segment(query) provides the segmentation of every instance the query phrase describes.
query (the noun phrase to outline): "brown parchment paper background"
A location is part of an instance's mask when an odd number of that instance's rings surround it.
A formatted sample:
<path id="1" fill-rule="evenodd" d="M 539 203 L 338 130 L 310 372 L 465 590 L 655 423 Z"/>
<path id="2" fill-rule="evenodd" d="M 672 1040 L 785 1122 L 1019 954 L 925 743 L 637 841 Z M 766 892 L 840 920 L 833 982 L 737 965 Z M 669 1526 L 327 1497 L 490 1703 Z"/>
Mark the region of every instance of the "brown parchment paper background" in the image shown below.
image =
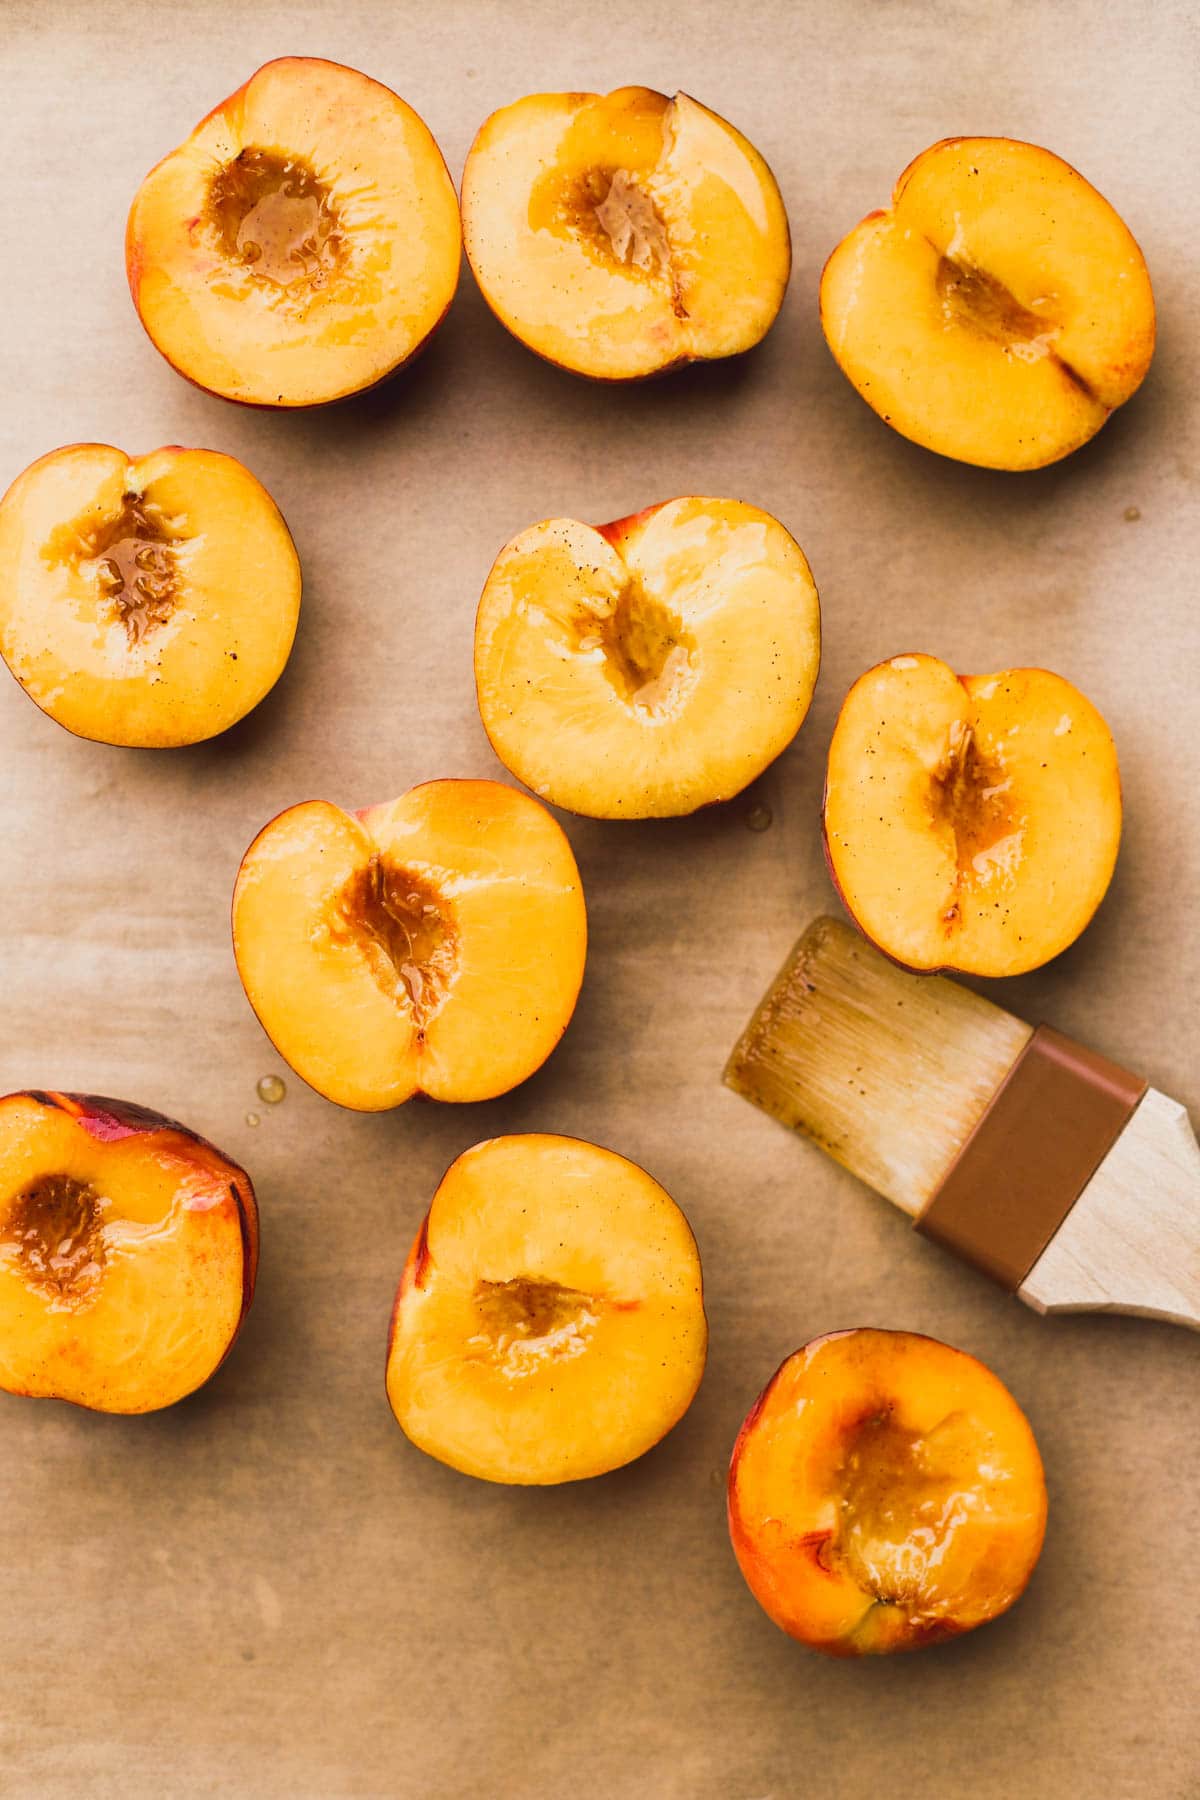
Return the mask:
<path id="1" fill-rule="evenodd" d="M 204 1393 L 163 1415 L 125 1421 L 2 1396 L 0 1407 L 0 1791 L 13 1796 L 399 1796 L 406 1800 L 853 1800 L 869 1795 L 1187 1800 L 1200 1793 L 1197 1342 L 1180 1330 L 1123 1318 L 1040 1319 L 910 1232 L 902 1217 L 719 1085 L 724 1055 L 797 932 L 831 900 L 816 832 L 823 761 L 838 702 L 855 675 L 887 653 L 928 648 L 968 671 L 1042 663 L 1073 678 L 1107 713 L 1122 752 L 1128 827 L 1114 889 L 1084 941 L 1045 972 L 994 990 L 1015 1011 L 1052 1020 L 1196 1106 L 1200 796 L 1197 768 L 1194 11 L 1184 4 L 914 3 L 469 4 L 469 0 L 208 5 L 7 0 L 0 6 L 4 239 L 0 263 L 0 485 L 44 451 L 71 440 L 212 445 L 247 461 L 284 509 L 305 567 L 305 606 L 292 664 L 266 704 L 220 742 L 183 752 L 139 754 L 75 741 L 0 682 L 2 1081 L 116 1093 L 179 1116 L 247 1163 L 259 1188 L 264 1235 L 259 1295 L 237 1352 Z M 743 495 L 780 515 L 807 549 L 822 593 L 826 648 L 817 699 L 799 740 L 747 798 L 687 822 L 617 826 L 567 820 L 590 900 L 592 951 L 576 1022 L 546 1069 L 504 1102 L 356 1117 L 307 1092 L 273 1054 L 242 997 L 227 936 L 228 897 L 242 848 L 276 810 L 311 795 L 362 806 L 441 774 L 500 774 L 477 721 L 469 672 L 474 605 L 495 551 L 516 528 L 556 512 L 602 521 L 683 491 Z M 630 390 L 593 388 L 539 363 L 490 319 L 467 273 L 444 331 L 413 371 L 371 397 L 305 416 L 245 412 L 190 388 L 159 359 L 133 317 L 121 266 L 125 210 L 144 172 L 261 62 L 280 53 L 322 54 L 363 68 L 400 90 L 431 124 L 457 180 L 474 130 L 492 109 L 528 91 L 644 84 L 690 91 L 749 131 L 778 174 L 793 224 L 795 273 L 780 324 L 754 356 Z M 409 1242 L 445 1165 L 481 1136 L 543 1128 L 599 1139 L 649 1166 L 689 1212 L 704 1258 L 713 1346 L 700 1398 L 670 1439 L 633 1468 L 587 1485 L 523 1493 L 470 1482 L 417 1453 L 390 1420 L 382 1380 L 388 1306 Z M 1049 1540 L 1030 1592 L 1006 1620 L 941 1651 L 855 1667 L 805 1654 L 759 1614 L 726 1546 L 723 1473 L 741 1415 L 782 1357 L 815 1332 L 861 1323 L 917 1328 L 967 1348 L 998 1370 L 1033 1419 L 1052 1488 Z M 1125 214 L 1147 253 L 1160 305 L 1160 351 L 1144 391 L 1089 447 L 1055 469 L 1023 477 L 975 472 L 910 447 L 874 418 L 831 363 L 815 315 L 822 259 L 927 143 L 964 130 L 1043 141 L 1080 167 Z M 259 1105 L 254 1082 L 270 1071 L 289 1079 L 282 1106 Z M 775 820 L 757 836 L 745 822 L 756 799 Z"/>

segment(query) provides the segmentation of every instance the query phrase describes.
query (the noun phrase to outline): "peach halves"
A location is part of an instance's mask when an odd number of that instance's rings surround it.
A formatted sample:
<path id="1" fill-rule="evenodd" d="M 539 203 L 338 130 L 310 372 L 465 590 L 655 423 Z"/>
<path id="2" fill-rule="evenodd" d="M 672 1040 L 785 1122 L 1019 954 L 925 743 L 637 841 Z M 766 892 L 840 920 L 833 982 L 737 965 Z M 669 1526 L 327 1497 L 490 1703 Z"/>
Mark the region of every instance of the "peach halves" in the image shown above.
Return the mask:
<path id="1" fill-rule="evenodd" d="M 0 1099 L 0 1386 L 16 1394 L 63 1399 L 94 1410 L 138 1414 L 170 1405 L 206 1382 L 228 1354 L 253 1297 L 258 1255 L 258 1216 L 252 1184 L 244 1171 L 190 1130 L 136 1105 L 88 1096 L 30 1091 Z"/>
<path id="2" fill-rule="evenodd" d="M 466 1474 L 506 1484 L 549 1484 L 595 1476 L 634 1460 L 664 1436 L 685 1412 L 702 1378 L 707 1342 L 699 1255 L 687 1221 L 667 1192 L 645 1171 L 610 1150 L 573 1138 L 538 1134 L 491 1139 L 463 1153 L 443 1178 L 408 1258 L 396 1298 L 388 1346 L 386 1391 L 398 1422 L 417 1447 Z"/>
<path id="3" fill-rule="evenodd" d="M 468 155 L 462 185 L 464 238 L 469 261 L 487 303 L 510 331 L 539 355 L 576 373 L 608 381 L 649 376 L 695 360 L 734 355 L 758 344 L 778 314 L 791 268 L 787 217 L 773 175 L 756 149 L 729 123 L 682 92 L 672 99 L 646 88 L 628 87 L 607 94 L 533 94 L 495 112 L 481 128 Z"/>
<path id="4" fill-rule="evenodd" d="M 729 1470 L 728 1515 L 733 1548 L 746 1581 L 768 1615 L 792 1636 L 830 1655 L 852 1656 L 918 1648 L 972 1629 L 1004 1612 L 1024 1590 L 1041 1551 L 1047 1507 L 1042 1465 L 1029 1423 L 1003 1384 L 975 1358 L 929 1338 L 906 1332 L 858 1329 L 818 1337 L 786 1360 L 751 1409 L 739 1433 Z"/>
<path id="5" fill-rule="evenodd" d="M 371 386 L 416 354 L 447 312 L 457 284 L 462 243 L 457 198 L 438 146 L 417 113 L 389 89 L 355 70 L 318 58 L 284 57 L 268 63 L 202 120 L 186 141 L 149 172 L 135 198 L 127 221 L 126 258 L 130 291 L 142 323 L 162 355 L 190 380 L 225 398 L 265 406 L 296 407 L 331 401 Z"/>
<path id="6" fill-rule="evenodd" d="M 287 809 L 260 832 L 241 862 L 233 899 L 233 937 L 238 970 L 248 997 L 273 1043 L 296 1071 L 325 1097 L 358 1110 L 385 1110 L 421 1093 L 446 1101 L 476 1101 L 502 1094 L 534 1072 L 554 1048 L 571 1018 L 582 979 L 586 947 L 586 913 L 578 870 L 564 832 L 539 802 L 495 781 L 443 780 L 423 783 L 395 801 L 350 814 L 328 801 L 308 801 Z"/>

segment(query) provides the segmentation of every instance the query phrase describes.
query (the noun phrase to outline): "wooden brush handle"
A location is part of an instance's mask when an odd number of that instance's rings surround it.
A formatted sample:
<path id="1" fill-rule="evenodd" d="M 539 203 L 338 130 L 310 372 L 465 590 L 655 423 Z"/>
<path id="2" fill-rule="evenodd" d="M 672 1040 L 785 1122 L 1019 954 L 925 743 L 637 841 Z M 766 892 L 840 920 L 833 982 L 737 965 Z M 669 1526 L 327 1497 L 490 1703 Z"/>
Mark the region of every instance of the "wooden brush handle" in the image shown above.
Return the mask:
<path id="1" fill-rule="evenodd" d="M 1040 1312 L 1095 1310 L 1141 1314 L 1200 1329 L 1200 1151 L 1185 1108 L 1152 1087 L 1059 1229 L 1017 1290 L 1020 1298 Z"/>
<path id="2" fill-rule="evenodd" d="M 1035 1030 L 916 1220 L 917 1228 L 971 1262 L 1013 1292 L 1018 1290 L 1124 1131 L 1147 1090 L 1146 1081 L 1043 1025 Z"/>

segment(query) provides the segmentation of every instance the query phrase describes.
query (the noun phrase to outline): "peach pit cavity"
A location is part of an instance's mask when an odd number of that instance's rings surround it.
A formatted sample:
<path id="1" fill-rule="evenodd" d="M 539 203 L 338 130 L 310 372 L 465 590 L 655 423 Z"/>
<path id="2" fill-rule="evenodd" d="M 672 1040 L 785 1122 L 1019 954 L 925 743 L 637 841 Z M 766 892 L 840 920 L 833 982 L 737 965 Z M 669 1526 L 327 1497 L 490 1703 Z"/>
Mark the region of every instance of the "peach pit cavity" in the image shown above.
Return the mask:
<path id="1" fill-rule="evenodd" d="M 606 676 L 622 699 L 629 705 L 657 717 L 670 712 L 689 684 L 695 647 L 693 638 L 685 631 L 680 616 L 645 591 L 640 582 L 630 578 L 612 609 L 602 614 L 589 612 L 579 623 L 578 649 L 585 651 L 603 650 Z"/>
<path id="2" fill-rule="evenodd" d="M 938 260 L 935 285 L 947 321 L 965 325 L 1002 346 L 1007 353 L 1023 361 L 1036 361 L 1050 354 L 1059 324 L 1047 314 L 1040 315 L 1021 304 L 1001 280 L 963 257 L 943 253 Z"/>
<path id="3" fill-rule="evenodd" d="M 11 1258 L 29 1286 L 51 1302 L 58 1311 L 79 1308 L 92 1298 L 102 1278 L 105 1264 L 103 1221 L 107 1204 L 93 1188 L 64 1174 L 45 1176 L 21 1191 L 12 1204 L 0 1233 L 0 1247 Z"/>
<path id="4" fill-rule="evenodd" d="M 345 885 L 337 899 L 337 920 L 363 947 L 376 980 L 386 993 L 409 1008 L 421 1032 L 437 1012 L 449 991 L 457 966 L 457 936 L 449 906 L 429 880 L 405 869 L 391 867 L 376 853 Z"/>
<path id="5" fill-rule="evenodd" d="M 481 1330 L 470 1342 L 494 1360 L 506 1376 L 520 1377 L 556 1361 L 582 1354 L 598 1319 L 594 1297 L 549 1280 L 521 1277 L 505 1281 L 478 1281 L 473 1298 Z"/>
<path id="6" fill-rule="evenodd" d="M 864 1414 L 853 1428 L 839 1475 L 841 1515 L 836 1550 L 857 1585 L 880 1603 L 904 1605 L 912 1615 L 921 1612 L 928 1582 L 935 1579 L 947 1543 L 966 1516 L 971 1497 L 961 1492 L 937 1436 L 947 1432 L 952 1439 L 965 1422 L 960 1415 L 950 1414 L 925 1435 L 900 1424 L 890 1403 L 885 1403 Z"/>
<path id="7" fill-rule="evenodd" d="M 283 289 L 324 287 L 342 259 L 346 238 L 330 191 L 303 159 L 248 146 L 218 172 L 211 187 L 210 206 L 225 257 L 257 278 Z"/>
<path id="8" fill-rule="evenodd" d="M 179 601 L 181 589 L 176 547 L 181 540 L 169 529 L 160 509 L 137 492 L 124 492 L 119 513 L 85 536 L 80 560 L 91 563 L 103 600 L 111 605 L 112 617 L 124 625 L 130 646 L 136 646 L 155 628 L 168 623 Z"/>
<path id="9" fill-rule="evenodd" d="M 1011 781 L 997 757 L 985 753 L 980 747 L 973 727 L 957 719 L 951 726 L 945 755 L 930 784 L 934 820 L 953 833 L 957 869 L 956 887 L 987 882 L 993 875 L 1010 873 L 1022 856 L 1022 827 L 1010 797 Z M 958 901 L 952 901 L 943 922 L 952 927 L 959 922 Z"/>

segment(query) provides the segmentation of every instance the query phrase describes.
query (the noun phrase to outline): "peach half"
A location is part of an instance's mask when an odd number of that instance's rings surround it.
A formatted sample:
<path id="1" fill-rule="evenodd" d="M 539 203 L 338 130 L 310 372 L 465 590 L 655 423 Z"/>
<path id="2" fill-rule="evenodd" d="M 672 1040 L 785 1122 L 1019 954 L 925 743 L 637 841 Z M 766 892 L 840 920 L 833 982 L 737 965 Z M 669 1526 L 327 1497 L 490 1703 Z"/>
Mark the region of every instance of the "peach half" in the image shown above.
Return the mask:
<path id="1" fill-rule="evenodd" d="M 507 329 L 537 354 L 573 372 L 607 381 L 644 377 L 696 360 L 720 358 L 747 351 L 763 338 L 779 311 L 791 269 L 787 216 L 774 177 L 758 151 L 730 124 L 683 93 L 669 98 L 646 88 L 628 86 L 605 96 L 581 93 L 531 95 L 495 112 L 480 129 L 466 161 L 462 185 L 463 230 L 468 259 L 487 303 Z"/>
<path id="2" fill-rule="evenodd" d="M 899 176 L 890 209 L 872 212 L 836 247 L 823 272 L 819 301 L 825 336 L 836 361 L 864 399 L 898 432 L 932 451 L 984 467 L 1020 471 L 1053 463 L 1085 443 L 1138 388 L 1150 365 L 1155 339 L 1155 308 L 1148 272 L 1138 245 L 1112 206 L 1071 166 L 1044 148 L 1003 138 L 951 138 L 925 151 Z"/>
<path id="3" fill-rule="evenodd" d="M 280 1054 L 320 1094 L 351 1109 L 384 1111 L 420 1093 L 445 1101 L 479 1101 L 504 1093 L 534 1073 L 554 1048 L 572 1016 L 583 975 L 586 947 L 586 913 L 578 870 L 565 834 L 541 804 L 496 781 L 440 780 L 417 786 L 396 801 L 349 814 L 319 799 L 292 806 L 261 830 L 241 862 L 233 899 L 233 940 L 238 971 L 251 1005 Z"/>
<path id="4" fill-rule="evenodd" d="M 825 848 L 832 877 L 855 923 L 888 957 L 917 972 L 947 969 L 983 976 L 1009 976 L 1035 969 L 1067 948 L 1087 926 L 1108 888 L 1118 852 L 1122 818 L 1121 786 L 1115 747 L 1106 723 L 1091 702 L 1061 676 L 1036 668 L 959 678 L 945 663 L 929 655 L 902 655 L 876 666 L 855 683 L 841 708 L 830 746 L 824 805 Z"/>
<path id="5" fill-rule="evenodd" d="M 461 1155 L 443 1178 L 407 1261 L 394 1305 L 385 1376 L 391 1408 L 405 1433 L 420 1449 L 463 1473 L 499 1483 L 541 1485 L 597 1476 L 632 1461 L 657 1443 L 685 1414 L 703 1374 L 707 1340 L 699 1256 L 687 1221 L 671 1197 L 645 1171 L 613 1152 L 580 1140 L 550 1135 L 523 1135 L 486 1140 Z"/>
<path id="6" fill-rule="evenodd" d="M 284 56 L 263 66 L 147 175 L 132 204 L 126 232 L 126 265 L 133 302 L 155 347 L 182 375 L 223 398 L 264 406 L 298 407 L 333 401 L 373 385 L 416 354 L 443 318 L 455 292 L 461 257 L 461 228 L 455 191 L 437 144 L 419 116 L 391 90 L 357 71 L 320 59 Z"/>
<path id="7" fill-rule="evenodd" d="M 103 444 L 74 444 L 43 456 L 20 475 L 0 503 L 0 655 L 39 708 L 76 735 L 114 745 L 159 748 L 193 744 L 226 730 L 259 703 L 280 676 L 293 646 L 301 599 L 301 570 L 288 528 L 270 496 L 244 465 L 218 452 L 169 446 L 136 458 Z"/>
<path id="8" fill-rule="evenodd" d="M 1041 1551 L 1048 1503 L 1041 1460 L 1027 1418 L 999 1379 L 972 1356 L 926 1337 L 901 1331 L 858 1329 L 821 1336 L 787 1358 L 747 1415 L 733 1450 L 728 1483 L 728 1521 L 734 1553 L 751 1591 L 772 1620 L 791 1636 L 832 1656 L 854 1656 L 920 1648 L 976 1628 L 1007 1610 L 1025 1589 Z"/>
<path id="9" fill-rule="evenodd" d="M 806 558 L 790 534 L 770 515 L 737 500 L 678 498 L 598 529 L 567 518 L 547 521 L 519 533 L 500 553 L 483 591 L 475 627 L 475 678 L 480 713 L 492 745 L 508 769 L 542 797 L 571 811 L 605 819 L 681 815 L 738 793 L 787 747 L 807 713 L 820 662 L 819 599 Z"/>
<path id="10" fill-rule="evenodd" d="M 171 1405 L 206 1382 L 228 1354 L 253 1297 L 258 1255 L 258 1216 L 251 1180 L 240 1167 L 186 1128 L 143 1108 L 114 1100 L 59 1093 L 22 1092 L 0 1099 L 0 1387 L 15 1394 L 59 1398 L 100 1412 L 143 1413 Z"/>

